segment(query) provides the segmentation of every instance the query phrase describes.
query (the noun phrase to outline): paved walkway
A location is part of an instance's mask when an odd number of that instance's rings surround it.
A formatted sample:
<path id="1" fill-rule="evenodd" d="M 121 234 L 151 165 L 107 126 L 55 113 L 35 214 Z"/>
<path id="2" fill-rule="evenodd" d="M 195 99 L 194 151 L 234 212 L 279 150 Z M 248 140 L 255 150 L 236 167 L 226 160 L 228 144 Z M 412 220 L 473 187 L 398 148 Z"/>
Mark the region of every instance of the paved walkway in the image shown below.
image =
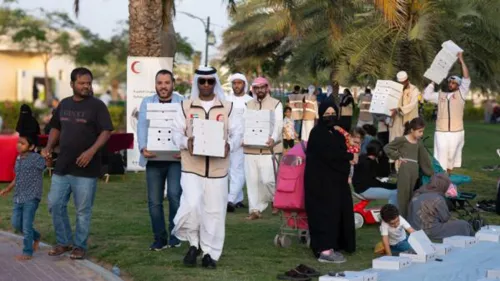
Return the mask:
<path id="1" fill-rule="evenodd" d="M 62 280 L 69 281 L 115 281 L 122 280 L 105 269 L 87 260 L 77 261 L 70 260 L 69 255 L 63 255 L 59 257 L 50 257 L 47 253 L 50 248 L 48 245 L 42 245 L 39 251 L 35 253 L 33 260 L 21 262 L 16 261 L 14 257 L 22 253 L 22 237 L 0 231 L 0 281 L 58 281 Z"/>

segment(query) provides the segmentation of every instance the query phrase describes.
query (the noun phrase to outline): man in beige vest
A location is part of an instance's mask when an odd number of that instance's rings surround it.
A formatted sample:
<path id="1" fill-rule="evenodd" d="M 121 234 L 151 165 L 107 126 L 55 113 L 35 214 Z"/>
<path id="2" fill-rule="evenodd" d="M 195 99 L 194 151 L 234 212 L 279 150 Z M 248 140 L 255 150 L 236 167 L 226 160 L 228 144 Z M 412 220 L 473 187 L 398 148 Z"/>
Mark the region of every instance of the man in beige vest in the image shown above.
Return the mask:
<path id="1" fill-rule="evenodd" d="M 448 78 L 448 86 L 449 92 L 435 92 L 435 83 L 429 84 L 424 92 L 424 99 L 438 105 L 438 110 L 436 124 L 436 130 L 434 138 L 434 156 L 439 162 L 443 169 L 450 173 L 454 167 L 461 167 L 462 155 L 462 151 L 464 144 L 464 135 L 463 116 L 465 104 L 465 98 L 469 91 L 471 82 L 468 69 L 464 62 L 462 53 L 458 53 L 459 62 L 462 66 L 462 72 L 463 78 L 456 76 L 452 76 Z"/>
<path id="2" fill-rule="evenodd" d="M 259 77 L 254 80 L 252 87 L 254 94 L 254 99 L 247 103 L 247 110 L 267 110 L 274 111 L 274 123 L 272 132 L 267 143 L 267 148 L 255 148 L 244 146 L 245 160 L 245 174 L 247 183 L 247 187 L 250 216 L 246 219 L 255 220 L 262 217 L 262 212 L 268 207 L 268 203 L 272 201 L 275 189 L 275 178 L 272 155 L 269 148 L 273 147 L 274 153 L 278 154 L 282 153 L 282 144 L 281 144 L 283 125 L 283 107 L 280 101 L 270 96 L 269 92 L 270 88 L 269 82 L 265 78 Z"/>
<path id="3" fill-rule="evenodd" d="M 232 103 L 224 100 L 224 93 L 214 68 L 210 67 L 200 67 L 195 73 L 193 81 L 192 94 L 190 100 L 185 100 L 181 103 L 181 107 L 174 121 L 173 130 L 173 140 L 181 151 L 181 163 L 182 167 L 181 180 L 181 185 L 183 189 L 179 208 L 174 220 L 175 226 L 172 232 L 180 240 L 189 242 L 190 246 L 183 263 L 187 266 L 196 266 L 199 250 L 203 252 L 202 264 L 204 268 L 216 268 L 216 262 L 220 257 L 222 252 L 225 234 L 225 220 L 228 196 L 228 186 L 229 152 L 241 145 L 242 135 L 242 125 L 232 115 Z M 193 155 L 193 135 L 192 120 L 196 119 L 215 120 L 224 123 L 224 138 L 226 142 L 226 149 L 224 158 Z"/>
<path id="4" fill-rule="evenodd" d="M 419 89 L 417 87 L 410 83 L 407 73 L 404 71 L 400 71 L 397 75 L 397 81 L 404 85 L 404 89 L 399 101 L 399 107 L 391 110 L 392 112 L 392 125 L 393 126 L 389 125 L 389 142 L 393 141 L 397 137 L 403 136 L 404 132 L 404 124 L 419 116 L 418 115 L 418 97 L 420 93 Z"/>
<path id="5" fill-rule="evenodd" d="M 308 88 L 308 94 L 304 98 L 304 107 L 303 120 L 301 134 L 301 140 L 308 141 L 308 139 L 310 132 L 314 126 L 315 122 L 318 118 L 318 105 L 315 93 L 315 88 L 312 84 Z"/>
<path id="6" fill-rule="evenodd" d="M 299 85 L 295 85 L 294 87 L 294 91 L 290 94 L 288 96 L 288 105 L 292 110 L 291 119 L 294 120 L 294 128 L 296 133 L 299 137 L 300 139 L 301 134 L 301 130 L 302 128 L 304 99 L 305 95 L 301 93 L 301 89 Z"/>

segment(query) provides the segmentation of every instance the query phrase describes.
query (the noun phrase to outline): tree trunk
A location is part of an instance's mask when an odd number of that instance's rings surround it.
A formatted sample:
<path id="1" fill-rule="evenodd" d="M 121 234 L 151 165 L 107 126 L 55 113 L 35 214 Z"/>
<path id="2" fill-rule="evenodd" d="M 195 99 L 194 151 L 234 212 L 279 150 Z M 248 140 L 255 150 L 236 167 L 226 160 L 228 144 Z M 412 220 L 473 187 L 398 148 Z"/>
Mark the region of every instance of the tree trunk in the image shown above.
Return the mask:
<path id="1" fill-rule="evenodd" d="M 163 13 L 162 4 L 162 0 L 151 0 L 147 1 L 143 0 L 129 0 L 129 48 L 129 56 L 138 56 L 159 57 L 161 54 L 161 46 L 160 37 L 163 23 L 162 18 Z"/>
<path id="2" fill-rule="evenodd" d="M 164 57 L 175 57 L 176 49 L 177 45 L 175 33 L 175 29 L 172 21 L 171 20 L 169 24 L 165 23 L 163 27 L 160 35 L 161 45 L 161 56 Z"/>
<path id="3" fill-rule="evenodd" d="M 52 89 L 48 73 L 48 63 L 50 59 L 50 58 L 47 54 L 47 56 L 43 58 L 44 70 L 44 74 L 45 94 L 45 100 L 44 102 L 49 106 L 52 100 Z"/>

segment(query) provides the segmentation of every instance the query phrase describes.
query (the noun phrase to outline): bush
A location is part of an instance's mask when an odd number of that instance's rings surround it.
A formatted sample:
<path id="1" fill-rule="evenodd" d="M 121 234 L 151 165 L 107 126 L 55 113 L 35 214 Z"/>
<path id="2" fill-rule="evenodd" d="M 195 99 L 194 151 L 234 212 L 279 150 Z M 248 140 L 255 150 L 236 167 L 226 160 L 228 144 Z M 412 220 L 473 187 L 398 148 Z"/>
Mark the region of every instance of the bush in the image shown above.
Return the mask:
<path id="1" fill-rule="evenodd" d="M 125 106 L 121 105 L 110 105 L 108 108 L 115 131 L 127 130 L 126 129 L 126 113 Z"/>
<path id="2" fill-rule="evenodd" d="M 20 108 L 22 104 L 28 104 L 31 108 L 34 114 L 34 116 L 42 126 L 41 117 L 46 114 L 51 110 L 49 109 L 38 109 L 34 108 L 32 103 L 20 102 L 15 102 L 7 101 L 5 102 L 0 102 L 0 113 L 3 119 L 3 128 L 0 128 L 0 132 L 3 131 L 10 133 L 13 133 L 15 130 L 19 116 Z"/>

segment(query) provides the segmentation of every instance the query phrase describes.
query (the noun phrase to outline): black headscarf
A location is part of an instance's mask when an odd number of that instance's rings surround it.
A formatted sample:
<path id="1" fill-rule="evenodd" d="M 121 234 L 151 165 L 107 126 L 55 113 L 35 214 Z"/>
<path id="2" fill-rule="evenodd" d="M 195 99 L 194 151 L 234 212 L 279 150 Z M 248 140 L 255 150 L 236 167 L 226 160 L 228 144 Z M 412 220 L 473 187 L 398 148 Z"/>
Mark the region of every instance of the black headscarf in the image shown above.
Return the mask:
<path id="1" fill-rule="evenodd" d="M 326 99 L 325 101 L 321 103 L 318 112 L 319 117 L 318 124 L 319 125 L 329 127 L 329 129 L 333 129 L 332 126 L 327 126 L 326 122 L 323 117 L 324 114 L 329 107 L 332 107 L 335 111 L 334 115 L 332 115 L 334 120 L 334 126 L 338 124 L 339 116 L 340 112 L 337 105 L 335 103 L 333 99 Z"/>
<path id="2" fill-rule="evenodd" d="M 38 135 L 40 135 L 40 127 L 38 122 L 34 116 L 32 110 L 27 104 L 23 104 L 20 109 L 20 113 L 16 128 L 16 130 L 21 137 L 26 137 L 31 144 L 37 144 Z"/>

